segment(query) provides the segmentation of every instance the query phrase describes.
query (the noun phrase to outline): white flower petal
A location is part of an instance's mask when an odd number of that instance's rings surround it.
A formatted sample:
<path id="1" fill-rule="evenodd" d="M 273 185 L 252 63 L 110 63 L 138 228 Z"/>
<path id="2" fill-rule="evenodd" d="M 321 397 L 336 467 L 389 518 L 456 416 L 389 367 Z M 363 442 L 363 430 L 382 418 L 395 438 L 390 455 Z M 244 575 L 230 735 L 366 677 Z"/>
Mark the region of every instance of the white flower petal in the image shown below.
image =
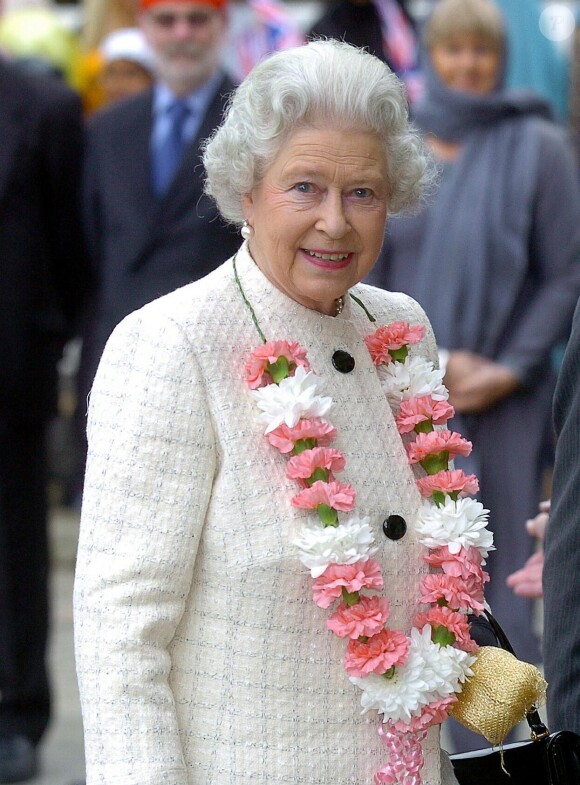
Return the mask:
<path id="1" fill-rule="evenodd" d="M 416 530 L 420 536 L 421 543 L 427 547 L 433 549 L 447 545 L 451 553 L 458 553 L 461 547 L 467 548 L 474 547 L 478 549 L 484 559 L 493 548 L 493 534 L 487 528 L 489 510 L 485 509 L 481 503 L 471 498 L 462 498 L 456 501 L 446 497 L 444 505 L 438 506 L 426 501 L 422 505 L 416 525 Z"/>
<path id="2" fill-rule="evenodd" d="M 448 390 L 442 383 L 444 371 L 435 369 L 432 362 L 417 356 L 408 356 L 404 362 L 394 362 L 380 366 L 378 370 L 382 385 L 388 400 L 396 413 L 402 401 L 418 396 L 430 395 L 436 400 L 447 400 L 449 396 Z"/>
<path id="3" fill-rule="evenodd" d="M 315 519 L 309 520 L 302 528 L 299 534 L 292 542 L 298 547 L 300 561 L 310 570 L 313 578 L 319 577 L 330 564 L 350 564 L 360 561 L 366 561 L 378 550 L 374 546 L 374 537 L 369 518 L 351 514 L 347 520 L 341 523 L 336 527 L 329 526 L 325 527 Z"/>
<path id="4" fill-rule="evenodd" d="M 362 689 L 361 702 L 363 713 L 375 708 L 383 717 L 383 721 L 395 722 L 399 720 L 408 723 L 414 717 L 419 717 L 424 708 L 435 701 L 447 698 L 461 689 L 461 684 L 472 674 L 471 667 L 475 660 L 474 656 L 450 646 L 443 647 L 431 641 L 431 627 L 427 625 L 420 631 L 413 627 L 410 637 L 411 641 L 406 665 L 396 668 L 393 679 L 387 679 L 382 676 L 373 674 L 366 678 L 351 677 L 350 681 Z"/>
<path id="5" fill-rule="evenodd" d="M 323 380 L 311 371 L 307 371 L 300 365 L 296 370 L 294 375 L 283 380 L 278 384 L 271 384 L 253 391 L 252 394 L 262 412 L 260 418 L 266 425 L 266 434 L 272 431 L 283 423 L 291 427 L 295 426 L 300 419 L 311 417 L 322 417 L 327 414 L 333 403 L 332 398 L 320 395 L 323 387 Z"/>

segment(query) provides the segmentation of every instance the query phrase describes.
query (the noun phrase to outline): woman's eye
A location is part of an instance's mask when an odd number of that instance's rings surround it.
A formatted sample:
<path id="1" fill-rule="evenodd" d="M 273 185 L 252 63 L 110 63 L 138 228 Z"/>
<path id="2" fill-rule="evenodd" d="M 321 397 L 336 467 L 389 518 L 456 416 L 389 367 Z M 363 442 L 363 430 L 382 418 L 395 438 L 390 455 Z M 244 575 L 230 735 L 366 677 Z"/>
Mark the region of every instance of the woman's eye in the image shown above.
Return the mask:
<path id="1" fill-rule="evenodd" d="M 368 198 L 372 195 L 372 191 L 368 188 L 356 188 L 358 189 L 354 189 L 353 193 L 356 198 L 363 199 Z"/>
<path id="2" fill-rule="evenodd" d="M 295 190 L 296 190 L 301 193 L 310 193 L 312 189 L 312 185 L 310 183 L 302 182 L 295 185 Z"/>

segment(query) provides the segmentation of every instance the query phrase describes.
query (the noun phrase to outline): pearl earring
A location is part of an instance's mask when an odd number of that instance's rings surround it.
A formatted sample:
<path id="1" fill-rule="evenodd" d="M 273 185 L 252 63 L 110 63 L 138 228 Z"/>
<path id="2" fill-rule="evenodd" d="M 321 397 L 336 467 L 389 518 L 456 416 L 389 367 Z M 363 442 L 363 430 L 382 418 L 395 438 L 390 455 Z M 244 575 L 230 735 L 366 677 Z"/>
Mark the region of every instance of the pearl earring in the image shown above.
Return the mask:
<path id="1" fill-rule="evenodd" d="M 253 230 L 251 226 L 249 225 L 247 221 L 244 221 L 243 225 L 240 231 L 241 231 L 241 235 L 244 240 L 248 241 L 253 235 Z"/>

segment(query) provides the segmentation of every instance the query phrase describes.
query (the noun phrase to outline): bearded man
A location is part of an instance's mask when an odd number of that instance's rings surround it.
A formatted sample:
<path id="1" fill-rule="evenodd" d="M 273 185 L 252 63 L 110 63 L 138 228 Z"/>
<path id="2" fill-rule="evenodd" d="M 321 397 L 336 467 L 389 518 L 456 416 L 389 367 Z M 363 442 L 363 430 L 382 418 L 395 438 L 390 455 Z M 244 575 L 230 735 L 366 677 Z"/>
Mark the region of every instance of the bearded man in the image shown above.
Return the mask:
<path id="1" fill-rule="evenodd" d="M 213 203 L 203 193 L 204 170 L 201 161 L 201 144 L 221 122 L 225 101 L 234 85 L 220 67 L 227 26 L 225 0 L 140 0 L 140 24 L 154 56 L 158 78 L 152 89 L 96 114 L 89 125 L 84 180 L 84 228 L 99 282 L 97 294 L 86 328 L 80 378 L 80 401 L 85 401 L 102 349 L 113 328 L 124 316 L 157 297 L 207 274 L 238 247 L 238 236 L 222 222 Z"/>

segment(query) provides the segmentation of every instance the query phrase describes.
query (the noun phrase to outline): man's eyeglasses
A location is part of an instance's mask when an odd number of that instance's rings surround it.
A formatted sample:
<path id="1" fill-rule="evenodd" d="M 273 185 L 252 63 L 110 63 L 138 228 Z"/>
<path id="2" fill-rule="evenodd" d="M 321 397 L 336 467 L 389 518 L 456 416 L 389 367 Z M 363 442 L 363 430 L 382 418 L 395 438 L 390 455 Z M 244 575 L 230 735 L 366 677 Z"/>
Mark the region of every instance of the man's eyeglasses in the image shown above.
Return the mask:
<path id="1" fill-rule="evenodd" d="M 191 28 L 201 28 L 207 26 L 214 17 L 214 13 L 207 11 L 193 11 L 181 14 L 168 11 L 151 12 L 149 15 L 154 24 L 161 28 L 168 29 L 174 27 L 177 23 L 182 22 L 186 23 Z"/>

